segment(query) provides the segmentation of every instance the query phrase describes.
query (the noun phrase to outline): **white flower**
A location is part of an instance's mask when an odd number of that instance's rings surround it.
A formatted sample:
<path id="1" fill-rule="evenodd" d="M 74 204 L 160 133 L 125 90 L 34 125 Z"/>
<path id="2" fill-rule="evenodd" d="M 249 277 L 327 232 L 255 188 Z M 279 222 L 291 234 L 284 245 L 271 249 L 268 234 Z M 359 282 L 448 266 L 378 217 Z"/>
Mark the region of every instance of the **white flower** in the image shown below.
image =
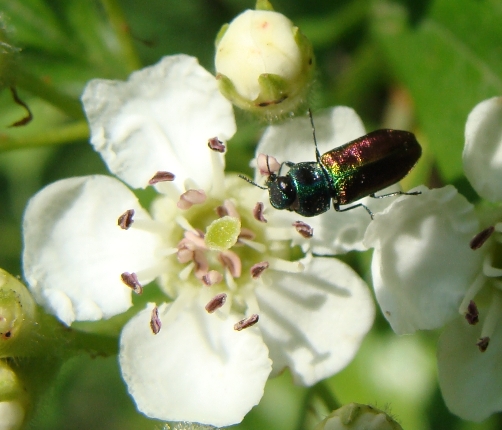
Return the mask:
<path id="1" fill-rule="evenodd" d="M 291 245 L 299 234 L 291 224 L 265 222 L 257 204 L 266 193 L 235 176 L 224 176 L 224 156 L 208 147 L 219 149 L 236 131 L 231 106 L 218 92 L 216 81 L 190 57 L 181 55 L 164 58 L 159 64 L 134 73 L 127 82 L 91 80 L 82 97 L 91 126 L 91 141 L 104 158 L 110 170 L 133 187 L 144 187 L 153 175 L 158 193 L 149 213 L 140 206 L 132 191 L 116 179 L 100 176 L 66 179 L 47 186 L 29 202 L 24 221 L 24 273 L 40 304 L 67 324 L 73 321 L 109 318 L 130 308 L 132 289 L 138 292 L 154 278 L 166 296 L 164 304 L 149 304 L 126 324 L 121 335 L 119 359 L 124 379 L 140 411 L 151 417 L 169 421 L 187 421 L 223 426 L 237 423 L 261 399 L 267 377 L 289 367 L 296 382 L 310 385 L 342 369 L 353 357 L 373 320 L 374 306 L 365 283 L 345 264 L 333 258 L 315 258 Z"/>
<path id="2" fill-rule="evenodd" d="M 482 207 L 476 215 L 473 207 L 451 185 L 446 187 L 432 191 L 420 186 L 421 196 L 401 196 L 383 212 L 376 215 L 366 232 L 364 243 L 374 248 L 372 274 L 377 300 L 395 332 L 400 334 L 411 333 L 419 329 L 432 329 L 450 323 L 441 335 L 438 347 L 438 370 L 440 386 L 447 406 L 454 413 L 465 419 L 479 421 L 502 409 L 500 357 L 502 353 L 502 332 L 499 319 L 502 312 L 502 268 L 497 263 L 500 253 L 501 207 Z M 465 172 L 475 190 L 482 196 L 492 201 L 500 201 L 502 197 L 502 168 L 500 160 L 502 152 L 502 98 L 493 98 L 480 103 L 468 117 L 465 133 L 466 140 L 463 157 Z"/>
<path id="3" fill-rule="evenodd" d="M 438 368 L 440 386 L 447 406 L 454 413 L 467 420 L 482 421 L 494 413 L 502 410 L 502 394 L 500 389 L 502 382 L 502 368 L 499 363 L 502 352 L 502 328 L 500 322 L 502 311 L 502 268 L 499 261 L 502 226 L 502 212 L 499 205 L 502 200 L 502 97 L 495 97 L 479 103 L 468 116 L 465 131 L 465 144 L 463 158 L 465 173 L 471 184 L 479 195 L 492 202 L 497 202 L 498 206 L 482 206 L 480 210 L 480 218 L 483 224 L 471 243 L 470 259 L 477 261 L 477 277 L 467 292 L 459 309 L 465 317 L 459 317 L 448 326 L 441 336 L 438 347 Z"/>

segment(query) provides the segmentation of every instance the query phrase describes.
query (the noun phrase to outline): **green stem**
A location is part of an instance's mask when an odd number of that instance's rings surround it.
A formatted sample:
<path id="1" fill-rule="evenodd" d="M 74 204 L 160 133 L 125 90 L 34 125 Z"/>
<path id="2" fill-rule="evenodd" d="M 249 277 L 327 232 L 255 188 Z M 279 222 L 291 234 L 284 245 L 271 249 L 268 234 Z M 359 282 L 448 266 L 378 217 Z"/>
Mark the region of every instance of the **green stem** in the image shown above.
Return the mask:
<path id="1" fill-rule="evenodd" d="M 34 95 L 47 101 L 61 110 L 68 115 L 76 119 L 81 119 L 85 118 L 80 101 L 60 91 L 53 86 L 45 82 L 36 76 L 25 70 L 17 63 L 12 64 L 12 75 L 15 86 L 25 89 Z"/>
<path id="2" fill-rule="evenodd" d="M 69 143 L 84 140 L 88 140 L 89 136 L 89 127 L 86 121 L 78 121 L 52 129 L 48 131 L 38 133 L 35 135 L 30 135 L 18 137 L 15 138 L 4 134 L 0 134 L 0 151 L 19 149 L 25 148 L 46 146 Z"/>
<path id="3" fill-rule="evenodd" d="M 139 70 L 142 66 L 141 61 L 134 46 L 131 36 L 130 29 L 117 0 L 100 0 L 106 12 L 110 23 L 116 35 L 121 47 L 122 52 L 126 65 L 130 71 Z"/>
<path id="4" fill-rule="evenodd" d="M 298 422 L 297 430 L 305 430 L 307 421 L 308 412 L 312 412 L 313 405 L 313 401 L 316 397 L 320 399 L 328 410 L 331 411 L 339 408 L 340 406 L 338 402 L 329 389 L 323 381 L 322 381 L 308 389 L 305 395 L 301 412 Z"/>

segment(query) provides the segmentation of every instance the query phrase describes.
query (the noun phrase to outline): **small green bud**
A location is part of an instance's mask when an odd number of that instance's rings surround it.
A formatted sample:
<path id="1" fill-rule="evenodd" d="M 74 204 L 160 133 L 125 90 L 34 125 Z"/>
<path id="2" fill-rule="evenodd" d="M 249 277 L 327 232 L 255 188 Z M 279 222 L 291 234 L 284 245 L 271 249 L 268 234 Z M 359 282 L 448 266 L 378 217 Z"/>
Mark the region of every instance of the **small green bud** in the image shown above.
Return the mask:
<path id="1" fill-rule="evenodd" d="M 24 388 L 15 373 L 4 361 L 0 360 L 0 429 L 15 430 L 21 428 L 26 414 L 27 400 L 28 400 Z"/>
<path id="2" fill-rule="evenodd" d="M 5 271 L 0 268 L 0 357 L 10 357 L 24 354 L 21 353 L 20 348 L 24 340 L 31 336 L 36 314 L 36 305 L 32 296 L 25 286 L 17 279 Z"/>
<path id="3" fill-rule="evenodd" d="M 271 120 L 293 113 L 305 104 L 314 72 L 314 59 L 312 46 L 308 40 L 288 18 L 274 10 L 268 1 L 258 1 L 256 10 L 248 10 L 239 15 L 230 23 L 223 26 L 216 39 L 216 48 L 215 65 L 221 93 L 240 108 L 257 114 Z"/>
<path id="4" fill-rule="evenodd" d="M 355 403 L 350 403 L 334 411 L 325 419 L 316 426 L 315 430 L 402 430 L 401 426 L 383 411 L 368 405 L 364 405 Z"/>
<path id="5" fill-rule="evenodd" d="M 214 250 L 223 251 L 231 248 L 236 243 L 241 230 L 241 221 L 237 218 L 228 216 L 224 216 L 212 222 L 207 228 L 205 236 L 205 243 L 209 249 Z"/>

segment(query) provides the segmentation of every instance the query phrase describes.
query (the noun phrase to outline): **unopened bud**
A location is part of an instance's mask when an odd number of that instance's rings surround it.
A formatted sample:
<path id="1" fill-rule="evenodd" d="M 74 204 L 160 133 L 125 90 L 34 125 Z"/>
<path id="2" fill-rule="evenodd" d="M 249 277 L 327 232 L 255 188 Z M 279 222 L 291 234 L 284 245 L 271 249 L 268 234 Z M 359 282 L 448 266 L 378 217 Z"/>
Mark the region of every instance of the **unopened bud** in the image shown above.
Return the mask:
<path id="1" fill-rule="evenodd" d="M 334 411 L 326 418 L 318 424 L 315 430 L 401 430 L 403 428 L 387 414 L 383 411 L 368 405 L 364 405 L 355 403 L 350 403 Z"/>
<path id="2" fill-rule="evenodd" d="M 26 413 L 26 408 L 28 404 L 28 399 L 25 388 L 18 378 L 16 374 L 8 364 L 0 359 L 0 429 L 16 430 L 22 427 Z"/>
<path id="3" fill-rule="evenodd" d="M 224 25 L 217 36 L 215 63 L 220 90 L 224 96 L 241 109 L 247 110 L 262 116 L 269 120 L 273 120 L 295 112 L 306 103 L 306 98 L 313 77 L 314 61 L 312 45 L 300 31 L 287 17 L 273 10 L 269 2 L 258 0 L 256 10 L 248 10 L 239 15 L 229 24 Z"/>
<path id="4" fill-rule="evenodd" d="M 35 320 L 36 306 L 33 298 L 27 288 L 17 279 L 5 271 L 0 268 L 0 357 L 10 357 L 20 355 L 24 355 L 24 349 L 29 346 L 22 342 L 32 335 Z"/>

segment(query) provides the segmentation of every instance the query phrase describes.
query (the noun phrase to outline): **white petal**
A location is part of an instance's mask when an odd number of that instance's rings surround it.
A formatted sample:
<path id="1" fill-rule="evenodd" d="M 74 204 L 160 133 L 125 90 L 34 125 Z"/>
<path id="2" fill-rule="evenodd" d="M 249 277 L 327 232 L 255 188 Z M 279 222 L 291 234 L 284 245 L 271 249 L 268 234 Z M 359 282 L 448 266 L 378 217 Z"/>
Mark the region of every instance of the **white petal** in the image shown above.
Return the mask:
<path id="1" fill-rule="evenodd" d="M 121 338 L 119 358 L 123 377 L 139 410 L 149 417 L 170 421 L 188 421 L 219 426 L 226 426 L 240 422 L 248 411 L 260 401 L 271 367 L 267 349 L 256 326 L 237 333 L 232 326 L 241 318 L 233 314 L 226 318 L 217 314 L 208 314 L 205 310 L 203 301 L 187 295 L 180 295 L 170 307 L 164 305 L 159 307 L 159 316 L 163 326 L 157 335 L 153 335 L 149 325 L 152 306 L 141 312 L 125 325 Z"/>
<path id="2" fill-rule="evenodd" d="M 502 201 L 502 97 L 494 97 L 478 104 L 471 112 L 468 117 L 465 130 L 465 145 L 463 153 L 464 168 L 466 176 L 479 195 L 491 201 Z"/>
<path id="3" fill-rule="evenodd" d="M 475 326 L 468 325 L 464 318 L 459 318 L 446 327 L 440 338 L 438 346 L 438 370 L 440 387 L 447 406 L 452 412 L 464 419 L 471 421 L 482 421 L 494 413 L 502 410 L 502 368 L 499 363 L 502 355 L 502 332 L 500 324 L 491 339 L 486 352 L 480 352 L 476 344 L 481 334 L 481 322 Z"/>
<path id="4" fill-rule="evenodd" d="M 23 263 L 25 277 L 38 302 L 68 325 L 75 320 L 94 320 L 111 317 L 128 309 L 131 305 L 131 289 L 122 283 L 120 275 L 124 272 L 138 272 L 155 264 L 157 260 L 154 253 L 158 245 L 158 238 L 151 233 L 132 228 L 123 231 L 117 224 L 118 217 L 128 209 L 135 209 L 135 221 L 150 220 L 149 216 L 140 206 L 134 194 L 121 183 L 110 177 L 96 175 L 62 180 L 45 187 L 29 201 L 23 221 L 24 244 Z M 151 282 L 151 278 L 139 279 L 144 283 Z"/>
<path id="5" fill-rule="evenodd" d="M 175 185 L 181 191 L 187 178 L 193 179 L 199 188 L 210 190 L 215 168 L 221 169 L 221 165 L 213 167 L 214 154 L 207 146 L 208 139 L 217 137 L 224 142 L 235 133 L 235 123 L 231 104 L 219 92 L 215 78 L 199 65 L 196 58 L 183 55 L 165 57 L 157 64 L 133 73 L 126 82 L 99 79 L 90 81 L 84 91 L 82 99 L 91 129 L 91 142 L 104 159 L 110 170 L 133 187 L 146 187 L 150 178 L 158 171 L 168 171 L 176 175 Z M 225 159 L 220 154 L 221 164 Z"/>
<path id="6" fill-rule="evenodd" d="M 419 329 L 433 329 L 442 325 L 456 314 L 463 296 L 475 277 L 481 266 L 482 253 L 470 249 L 469 242 L 479 229 L 472 205 L 451 186 L 439 189 L 428 190 L 424 187 L 415 188 L 423 193 L 417 196 L 403 196 L 396 199 L 384 212 L 377 214 L 366 231 L 365 245 L 375 248 L 372 263 L 372 278 L 377 299 L 385 316 L 397 334 L 411 333 Z"/>
<path id="7" fill-rule="evenodd" d="M 374 304 L 368 288 L 362 279 L 346 264 L 335 258 L 314 258 L 302 274 L 289 274 L 271 271 L 266 274 L 270 277 L 271 285 L 257 287 L 256 293 L 260 311 L 260 327 L 270 352 L 273 363 L 273 372 L 277 375 L 285 366 L 291 369 L 295 382 L 307 385 L 311 385 L 341 370 L 350 362 L 359 348 L 361 341 L 372 325 L 374 314 Z"/>
<path id="8" fill-rule="evenodd" d="M 264 154 L 274 156 L 280 162 L 290 161 L 295 163 L 302 162 L 316 161 L 312 129 L 308 116 L 293 118 L 279 125 L 268 126 L 256 149 L 256 154 Z M 321 154 L 357 138 L 365 134 L 363 123 L 354 110 L 343 106 L 339 106 L 314 115 L 317 143 Z M 259 171 L 255 176 L 255 180 L 259 180 Z"/>

